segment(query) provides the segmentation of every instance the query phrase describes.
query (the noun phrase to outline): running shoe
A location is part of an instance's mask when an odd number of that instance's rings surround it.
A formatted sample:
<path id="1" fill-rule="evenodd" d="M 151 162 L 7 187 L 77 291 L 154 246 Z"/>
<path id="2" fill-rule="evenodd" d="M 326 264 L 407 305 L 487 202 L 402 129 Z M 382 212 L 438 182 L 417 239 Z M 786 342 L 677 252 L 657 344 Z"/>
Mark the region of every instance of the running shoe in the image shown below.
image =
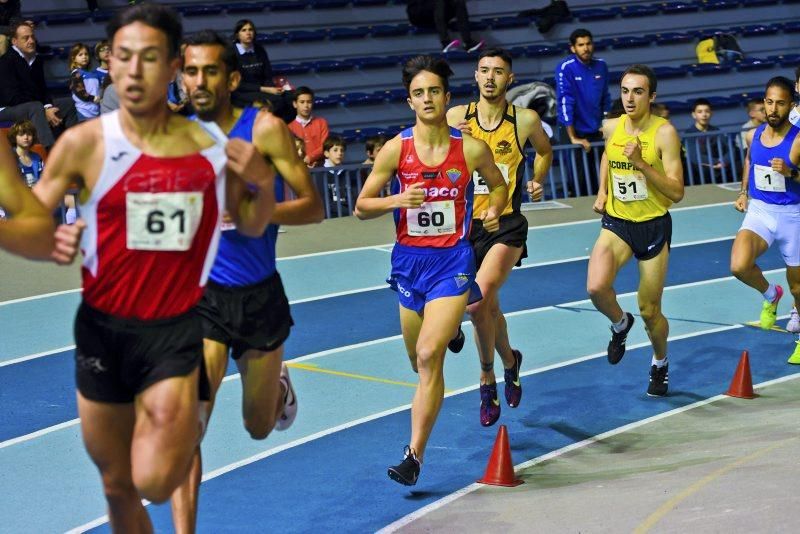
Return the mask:
<path id="1" fill-rule="evenodd" d="M 466 52 L 471 53 L 480 50 L 485 44 L 485 40 L 481 40 L 471 45 L 467 44 L 465 44 Z"/>
<path id="2" fill-rule="evenodd" d="M 455 337 L 451 339 L 448 343 L 448 348 L 451 352 L 455 353 L 459 353 L 463 348 L 465 341 L 465 336 L 462 329 L 460 323 L 458 327 L 458 332 Z"/>
<path id="3" fill-rule="evenodd" d="M 796 341 L 796 346 L 794 351 L 787 361 L 789 364 L 800 365 L 800 341 Z"/>
<path id="4" fill-rule="evenodd" d="M 628 323 L 624 331 L 617 333 L 611 326 L 612 337 L 608 345 L 607 352 L 607 359 L 610 364 L 615 365 L 623 358 L 626 349 L 625 345 L 628 334 L 634 323 L 634 317 L 631 313 L 626 312 Z"/>
<path id="5" fill-rule="evenodd" d="M 388 467 L 388 476 L 393 480 L 401 484 L 408 486 L 412 486 L 416 484 L 421 469 L 421 465 L 416 456 L 411 450 L 410 446 L 406 446 L 404 450 L 404 459 L 399 465 Z"/>
<path id="6" fill-rule="evenodd" d="M 495 382 L 494 384 L 484 384 L 479 387 L 481 400 L 480 409 L 480 421 L 481 425 L 486 427 L 491 426 L 496 423 L 499 418 L 501 410 L 497 394 L 497 386 Z"/>
<path id="7" fill-rule="evenodd" d="M 442 50 L 442 53 L 446 53 L 454 49 L 455 49 L 461 45 L 461 41 L 457 39 L 454 39 L 444 46 Z"/>
<path id="8" fill-rule="evenodd" d="M 649 383 L 647 391 L 647 395 L 653 397 L 662 397 L 666 395 L 668 390 L 668 363 L 659 368 L 655 365 L 651 365 Z"/>
<path id="9" fill-rule="evenodd" d="M 797 311 L 797 310 L 794 306 L 791 311 L 790 318 L 786 325 L 786 331 L 793 333 L 800 333 L 800 316 Z"/>
<path id="10" fill-rule="evenodd" d="M 774 325 L 776 321 L 778 304 L 783 294 L 782 286 L 778 285 L 776 287 L 776 296 L 774 300 L 770 302 L 765 300 L 762 305 L 762 310 L 760 316 L 760 327 L 765 330 L 771 329 Z"/>
<path id="11" fill-rule="evenodd" d="M 505 369 L 504 374 L 505 385 L 504 390 L 505 398 L 508 405 L 512 408 L 516 408 L 519 404 L 521 400 L 522 392 L 521 384 L 519 375 L 522 361 L 522 355 L 520 351 L 513 349 L 512 350 L 515 360 L 514 366 L 510 369 Z"/>
<path id="12" fill-rule="evenodd" d="M 298 408 L 296 394 L 293 388 L 289 374 L 287 365 L 283 362 L 280 375 L 280 382 L 284 385 L 283 407 L 283 411 L 275 424 L 275 428 L 280 431 L 288 429 L 293 423 L 296 417 Z"/>

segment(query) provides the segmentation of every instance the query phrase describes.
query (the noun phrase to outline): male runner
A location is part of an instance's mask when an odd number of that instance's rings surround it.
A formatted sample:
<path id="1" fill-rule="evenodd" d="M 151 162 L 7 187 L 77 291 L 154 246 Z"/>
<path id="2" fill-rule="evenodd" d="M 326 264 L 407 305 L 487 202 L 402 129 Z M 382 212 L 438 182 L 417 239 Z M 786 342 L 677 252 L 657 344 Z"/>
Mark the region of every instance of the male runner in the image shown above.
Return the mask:
<path id="1" fill-rule="evenodd" d="M 612 365 L 618 363 L 624 355 L 626 338 L 634 322 L 634 316 L 619 306 L 613 284 L 619 269 L 634 256 L 638 260 L 640 277 L 638 292 L 639 309 L 654 351 L 647 394 L 651 396 L 665 396 L 668 389 L 667 341 L 669 325 L 661 310 L 662 295 L 668 262 L 672 231 L 672 224 L 668 209 L 672 203 L 682 200 L 684 190 L 680 152 L 680 140 L 674 127 L 666 120 L 651 114 L 650 107 L 656 96 L 657 80 L 652 70 L 645 65 L 633 65 L 624 72 L 621 82 L 621 99 L 625 113 L 621 117 L 605 121 L 603 130 L 606 146 L 602 160 L 599 192 L 593 210 L 603 214 L 601 230 L 590 257 L 588 269 L 587 290 L 595 307 L 612 321 L 612 338 L 608 345 L 608 360 Z"/>
<path id="2" fill-rule="evenodd" d="M 449 101 L 448 79 L 452 72 L 446 61 L 428 56 L 417 56 L 406 63 L 403 70 L 403 82 L 408 94 L 407 102 L 416 115 L 416 124 L 385 144 L 379 153 L 357 201 L 356 214 L 360 219 L 370 219 L 394 210 L 398 239 L 392 254 L 392 270 L 388 283 L 398 292 L 401 327 L 406 348 L 412 367 L 419 375 L 419 384 L 413 399 L 411 414 L 412 431 L 403 462 L 388 469 L 389 478 L 406 485 L 414 485 L 418 478 L 428 438 L 437 417 L 444 395 L 443 362 L 447 344 L 459 324 L 466 305 L 480 299 L 480 290 L 475 281 L 475 259 L 468 239 L 471 228 L 473 192 L 472 173 L 477 170 L 485 179 L 491 191 L 487 209 L 479 215 L 487 232 L 498 231 L 499 216 L 506 204 L 507 188 L 486 144 L 447 126 L 446 107 Z M 380 198 L 380 193 L 387 182 L 396 177 L 392 196 Z"/>
<path id="3" fill-rule="evenodd" d="M 783 293 L 782 287 L 768 282 L 755 261 L 776 241 L 786 265 L 786 278 L 796 306 L 800 299 L 800 182 L 800 135 L 800 129 L 789 122 L 788 117 L 792 108 L 794 92 L 791 81 L 784 77 L 774 77 L 767 82 L 764 101 L 767 122 L 747 133 L 746 142 L 749 148 L 745 161 L 742 186 L 734 207 L 739 211 L 746 211 L 746 215 L 734 241 L 731 256 L 731 270 L 735 277 L 764 295 L 760 320 L 761 329 L 770 329 L 775 324 L 778 303 Z M 789 363 L 800 364 L 800 343 L 789 359 Z"/>
<path id="4" fill-rule="evenodd" d="M 219 248 L 203 298 L 198 307 L 204 326 L 204 348 L 205 366 L 210 382 L 210 399 L 203 412 L 204 417 L 210 417 L 216 395 L 227 368 L 229 349 L 239 369 L 242 381 L 244 426 L 254 439 L 265 439 L 274 427 L 281 431 L 291 426 L 297 411 L 297 401 L 285 364 L 282 365 L 283 345 L 293 324 L 286 295 L 276 267 L 276 243 L 279 224 L 303 224 L 319 222 L 324 218 L 323 206 L 306 166 L 297 155 L 292 135 L 283 121 L 270 113 L 250 107 L 242 109 L 233 107 L 231 97 L 241 78 L 236 50 L 214 32 L 204 31 L 187 38 L 183 61 L 183 83 L 197 116 L 222 141 L 228 137 L 243 139 L 254 144 L 262 155 L 272 163 L 282 178 L 276 178 L 276 200 L 283 200 L 283 182 L 287 183 L 296 197 L 277 204 L 267 231 L 257 239 L 241 235 L 230 222 L 224 222 Z M 177 532 L 193 532 L 196 523 L 197 497 L 202 472 L 199 446 L 190 476 L 173 495 L 173 515 Z"/>
<path id="5" fill-rule="evenodd" d="M 529 223 L 520 211 L 524 173 L 524 147 L 529 141 L 536 151 L 533 180 L 527 183 L 532 200 L 539 200 L 543 192 L 542 184 L 552 161 L 552 148 L 535 111 L 514 106 L 506 101 L 506 90 L 513 81 L 512 60 L 510 53 L 503 49 L 491 48 L 480 53 L 475 77 L 480 93 L 479 102 L 451 108 L 447 114 L 448 122 L 462 131 L 486 142 L 492 151 L 496 165 L 501 171 L 508 189 L 508 199 L 500 218 L 500 229 L 496 232 L 486 232 L 479 218 L 473 218 L 470 240 L 475 253 L 478 270 L 476 279 L 484 298 L 466 308 L 473 323 L 481 367 L 480 384 L 480 421 L 483 426 L 491 426 L 499 419 L 500 411 L 494 367 L 495 348 L 503 360 L 505 383 L 505 400 L 511 408 L 518 407 L 522 393 L 519 374 L 523 353 L 510 347 L 506 320 L 500 309 L 498 291 L 508 277 L 512 268 L 521 265 L 521 259 L 527 256 L 526 243 Z M 475 197 L 473 214 L 479 216 L 487 207 L 489 190 L 480 174 L 476 172 L 473 176 Z M 457 353 L 463 345 L 464 335 L 459 326 L 457 336 L 448 346 Z"/>
<path id="6" fill-rule="evenodd" d="M 182 28 L 175 11 L 155 4 L 142 4 L 117 12 L 106 28 L 111 46 L 110 71 L 119 92 L 121 109 L 67 130 L 55 145 L 43 176 L 33 189 L 48 209 L 56 206 L 71 183 L 79 183 L 81 211 L 88 225 L 83 235 L 83 300 L 75 320 L 78 407 L 86 449 L 101 473 L 112 530 L 120 532 L 151 532 L 152 526 L 140 499 L 163 502 L 186 477 L 200 432 L 198 405 L 202 334 L 195 310 L 217 249 L 220 216 L 225 204 L 241 230 L 255 236 L 263 234 L 274 207 L 274 173 L 252 145 L 237 139 L 221 147 L 199 125 L 167 110 L 167 85 L 176 73 Z M 239 177 L 247 178 L 254 190 L 251 194 Z"/>
<path id="7" fill-rule="evenodd" d="M 786 330 L 790 332 L 800 334 L 800 314 L 798 314 L 797 308 L 793 306 L 790 314 L 790 318 L 786 326 Z M 792 125 L 800 127 L 800 103 L 793 105 L 789 115 L 788 120 Z M 800 95 L 800 67 L 795 68 L 795 82 L 794 89 L 795 99 L 799 93 Z"/>

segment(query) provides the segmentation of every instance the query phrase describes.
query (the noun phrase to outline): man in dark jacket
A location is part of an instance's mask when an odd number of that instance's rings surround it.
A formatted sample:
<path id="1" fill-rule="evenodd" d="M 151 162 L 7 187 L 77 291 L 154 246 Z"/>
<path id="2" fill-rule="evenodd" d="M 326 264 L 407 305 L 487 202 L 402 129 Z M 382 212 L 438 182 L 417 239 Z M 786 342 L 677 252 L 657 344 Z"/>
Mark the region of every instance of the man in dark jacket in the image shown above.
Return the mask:
<path id="1" fill-rule="evenodd" d="M 12 46 L 0 59 L 0 121 L 17 121 L 27 119 L 33 122 L 40 140 L 44 146 L 49 148 L 54 142 L 54 136 L 51 128 L 69 127 L 77 123 L 77 113 L 70 97 L 53 100 L 48 91 L 45 79 L 42 59 L 37 57 L 36 49 L 37 45 L 33 28 L 28 22 L 17 22 L 12 25 L 10 34 Z"/>

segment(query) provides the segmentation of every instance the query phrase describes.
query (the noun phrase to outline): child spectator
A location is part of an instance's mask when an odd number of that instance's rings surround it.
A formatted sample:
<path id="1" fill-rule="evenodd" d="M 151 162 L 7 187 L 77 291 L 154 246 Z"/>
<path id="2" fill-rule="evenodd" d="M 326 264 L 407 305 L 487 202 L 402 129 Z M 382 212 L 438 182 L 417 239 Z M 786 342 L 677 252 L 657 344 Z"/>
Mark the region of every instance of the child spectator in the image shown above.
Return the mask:
<path id="1" fill-rule="evenodd" d="M 304 161 L 306 156 L 306 152 L 305 143 L 303 139 L 293 134 L 294 141 L 296 150 L 299 158 Z"/>
<path id="2" fill-rule="evenodd" d="M 324 167 L 335 167 L 343 164 L 346 148 L 346 144 L 343 137 L 333 134 L 326 138 L 323 144 L 323 153 L 325 158 Z"/>
<path id="3" fill-rule="evenodd" d="M 106 40 L 102 40 L 96 44 L 94 49 L 95 55 L 99 64 L 93 72 L 94 72 L 99 81 L 100 87 L 100 95 L 102 96 L 104 89 L 112 82 L 108 74 L 108 61 L 110 54 L 110 43 Z"/>
<path id="4" fill-rule="evenodd" d="M 8 133 L 8 139 L 15 152 L 19 170 L 28 187 L 32 187 L 39 179 L 43 171 L 43 161 L 40 155 L 30 149 L 38 142 L 37 137 L 36 130 L 32 122 L 28 120 L 24 120 L 15 123 Z"/>
<path id="5" fill-rule="evenodd" d="M 76 43 L 71 48 L 69 57 L 70 79 L 70 88 L 80 122 L 100 116 L 100 85 L 99 80 L 94 72 L 88 70 L 90 65 L 90 59 L 88 47 L 81 43 Z"/>
<path id="6" fill-rule="evenodd" d="M 747 108 L 749 120 L 740 127 L 742 131 L 740 135 L 737 139 L 737 143 L 743 150 L 747 148 L 746 143 L 746 135 L 749 130 L 756 128 L 766 121 L 765 108 L 763 99 L 753 98 L 747 101 Z"/>
<path id="7" fill-rule="evenodd" d="M 376 135 L 368 138 L 365 144 L 365 148 L 367 157 L 363 163 L 363 164 L 368 165 L 374 164 L 375 158 L 380 150 L 387 141 L 387 137 L 384 135 Z"/>
<path id="8" fill-rule="evenodd" d="M 722 177 L 721 171 L 727 164 L 727 145 L 725 139 L 711 132 L 718 132 L 719 128 L 712 126 L 710 122 L 713 112 L 710 101 L 704 98 L 699 98 L 694 101 L 691 115 L 695 122 L 683 132 L 689 134 L 694 133 L 709 132 L 709 136 L 692 137 L 685 140 L 685 148 L 688 153 L 687 157 L 692 163 L 693 176 L 699 177 L 699 183 L 705 183 L 706 177 L 713 183 L 721 181 Z"/>
<path id="9" fill-rule="evenodd" d="M 323 118 L 312 116 L 314 97 L 314 92 L 308 87 L 302 86 L 296 89 L 293 105 L 297 114 L 295 120 L 287 124 L 291 132 L 304 140 L 306 149 L 305 163 L 310 167 L 316 166 L 323 162 L 323 143 L 328 137 L 329 130 L 327 121 Z"/>

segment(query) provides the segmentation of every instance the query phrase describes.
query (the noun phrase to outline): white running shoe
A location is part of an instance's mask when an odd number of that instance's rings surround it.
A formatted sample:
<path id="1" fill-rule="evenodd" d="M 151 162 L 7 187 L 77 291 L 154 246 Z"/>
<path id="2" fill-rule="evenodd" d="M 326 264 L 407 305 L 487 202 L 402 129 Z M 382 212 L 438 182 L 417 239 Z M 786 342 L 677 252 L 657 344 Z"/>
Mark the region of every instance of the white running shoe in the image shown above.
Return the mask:
<path id="1" fill-rule="evenodd" d="M 285 386 L 285 392 L 283 397 L 284 405 L 283 413 L 279 417 L 275 424 L 276 430 L 282 431 L 288 429 L 293 423 L 296 417 L 298 408 L 296 394 L 291 382 L 287 366 L 283 362 L 280 375 L 280 382 Z"/>
<path id="2" fill-rule="evenodd" d="M 447 53 L 452 50 L 456 49 L 461 45 L 461 41 L 457 39 L 454 39 L 444 46 L 442 50 L 442 53 Z"/>
<path id="3" fill-rule="evenodd" d="M 793 306 L 791 313 L 789 321 L 787 322 L 786 329 L 789 332 L 796 333 L 800 333 L 800 316 L 798 313 L 797 309 Z"/>

